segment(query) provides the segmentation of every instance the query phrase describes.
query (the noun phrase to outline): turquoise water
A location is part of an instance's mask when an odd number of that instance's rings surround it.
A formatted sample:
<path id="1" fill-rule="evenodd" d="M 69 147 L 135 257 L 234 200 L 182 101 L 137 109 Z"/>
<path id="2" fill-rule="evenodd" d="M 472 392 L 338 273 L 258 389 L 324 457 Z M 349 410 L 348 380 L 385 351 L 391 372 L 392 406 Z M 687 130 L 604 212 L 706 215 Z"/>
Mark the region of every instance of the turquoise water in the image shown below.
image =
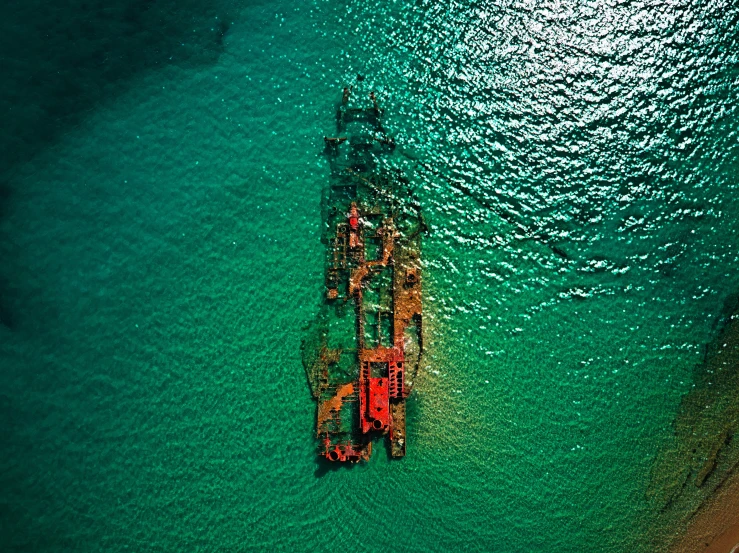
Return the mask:
<path id="1" fill-rule="evenodd" d="M 652 462 L 672 434 L 672 420 L 712 337 L 725 300 L 739 289 L 737 238 L 739 234 L 738 7 L 719 3 L 537 3 L 313 2 L 302 4 L 284 2 L 232 4 L 219 55 L 196 64 L 154 63 L 126 76 L 126 85 L 98 98 L 50 140 L 4 171 L 0 217 L 0 327 L 2 483 L 0 548 L 5 551 L 308 551 L 347 548 L 363 551 L 634 552 L 660 549 L 659 507 L 645 498 Z M 424 243 L 427 365 L 409 401 L 408 457 L 393 463 L 377 452 L 366 465 L 328 469 L 315 459 L 314 411 L 299 355 L 303 328 L 319 308 L 323 278 L 320 197 L 329 175 L 321 140 L 334 127 L 333 102 L 359 72 L 377 92 L 399 145 L 395 160 L 413 179 L 431 229 Z M 210 29 L 202 17 L 193 26 Z"/>

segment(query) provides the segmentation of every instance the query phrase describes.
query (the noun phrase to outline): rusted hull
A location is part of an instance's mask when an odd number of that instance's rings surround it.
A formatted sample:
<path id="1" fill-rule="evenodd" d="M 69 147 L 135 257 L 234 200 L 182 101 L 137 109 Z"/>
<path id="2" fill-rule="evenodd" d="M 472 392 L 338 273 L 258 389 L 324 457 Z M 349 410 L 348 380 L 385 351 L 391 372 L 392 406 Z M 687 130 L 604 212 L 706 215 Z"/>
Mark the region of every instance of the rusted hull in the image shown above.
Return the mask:
<path id="1" fill-rule="evenodd" d="M 402 173 L 389 167 L 383 160 L 393 154 L 395 143 L 383 126 L 383 111 L 378 107 L 374 94 L 355 100 L 356 95 L 345 91 L 344 100 L 336 110 L 337 136 L 324 139 L 331 172 L 330 183 L 324 193 L 322 205 L 325 225 L 323 239 L 327 249 L 325 291 L 320 313 L 303 342 L 303 359 L 312 393 L 317 402 L 316 435 L 320 441 L 319 454 L 331 462 L 356 462 L 369 459 L 373 440 L 387 438 L 391 457 L 403 457 L 406 452 L 406 402 L 419 367 L 423 350 L 421 236 L 424 227 L 419 205 L 414 201 L 409 182 Z"/>

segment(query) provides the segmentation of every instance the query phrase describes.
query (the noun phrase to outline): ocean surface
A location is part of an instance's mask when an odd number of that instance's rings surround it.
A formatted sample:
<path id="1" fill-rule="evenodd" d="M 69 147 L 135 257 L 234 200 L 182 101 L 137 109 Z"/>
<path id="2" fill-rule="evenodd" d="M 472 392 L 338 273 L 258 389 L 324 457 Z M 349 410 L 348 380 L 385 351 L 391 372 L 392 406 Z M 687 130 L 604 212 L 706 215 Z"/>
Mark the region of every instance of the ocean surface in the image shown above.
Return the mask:
<path id="1" fill-rule="evenodd" d="M 638 553 L 662 550 L 680 527 L 680 517 L 664 522 L 661 504 L 647 497 L 653 463 L 671 438 L 681 398 L 692 389 L 708 344 L 720 333 L 725 304 L 739 292 L 739 10 L 737 2 L 653 1 L 288 1 L 90 3 L 10 3 L 0 43 L 3 75 L 0 195 L 0 552 L 354 551 L 544 553 Z M 314 408 L 301 362 L 300 343 L 323 292 L 320 197 L 329 175 L 322 137 L 333 132 L 335 102 L 360 73 L 364 91 L 375 90 L 398 146 L 393 160 L 413 181 L 431 231 L 423 240 L 426 363 L 409 401 L 408 455 L 393 462 L 379 448 L 367 464 L 328 469 L 315 458 Z"/>

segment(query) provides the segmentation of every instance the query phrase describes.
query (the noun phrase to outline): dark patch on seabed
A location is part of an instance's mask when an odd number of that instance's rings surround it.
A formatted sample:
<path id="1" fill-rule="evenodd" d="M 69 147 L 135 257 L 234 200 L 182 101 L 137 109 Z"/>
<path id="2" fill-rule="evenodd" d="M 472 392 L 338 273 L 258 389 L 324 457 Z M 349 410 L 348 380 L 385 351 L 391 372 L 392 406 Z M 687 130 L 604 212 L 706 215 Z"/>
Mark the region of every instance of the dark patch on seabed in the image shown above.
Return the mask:
<path id="1" fill-rule="evenodd" d="M 6 283 L 0 280 L 0 326 L 4 327 L 10 330 L 14 329 L 13 328 L 14 324 L 12 313 L 8 305 L 7 294 L 5 284 Z"/>
<path id="2" fill-rule="evenodd" d="M 50 3 L 36 0 L 15 0 L 4 4 L 0 28 L 0 73 L 6 86 L 0 87 L 0 114 L 3 120 L 0 135 L 0 172 L 9 171 L 18 163 L 27 160 L 73 125 L 100 101 L 126 90 L 127 81 L 145 70 L 171 64 L 188 66 L 214 63 L 222 51 L 224 35 L 228 32 L 231 18 L 230 1 L 168 0 L 129 0 L 125 1 L 71 0 Z"/>
<path id="3" fill-rule="evenodd" d="M 695 387 L 683 398 L 674 425 L 674 438 L 659 454 L 652 468 L 651 480 L 647 495 L 661 508 L 664 526 L 682 528 L 703 502 L 707 500 L 739 466 L 739 441 L 735 438 L 739 430 L 739 295 L 735 294 L 727 299 L 723 311 L 716 319 L 717 338 L 706 346 L 703 363 L 697 367 L 694 376 Z"/>

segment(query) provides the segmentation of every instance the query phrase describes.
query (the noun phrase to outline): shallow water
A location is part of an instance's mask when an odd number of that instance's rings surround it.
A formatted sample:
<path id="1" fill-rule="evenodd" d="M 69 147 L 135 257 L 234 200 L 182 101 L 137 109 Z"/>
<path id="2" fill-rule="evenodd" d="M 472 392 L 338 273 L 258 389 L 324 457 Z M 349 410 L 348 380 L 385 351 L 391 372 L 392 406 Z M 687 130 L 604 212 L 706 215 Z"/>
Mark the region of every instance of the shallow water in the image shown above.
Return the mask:
<path id="1" fill-rule="evenodd" d="M 708 344 L 718 333 L 722 305 L 739 287 L 736 245 L 739 232 L 738 7 L 721 3 L 593 2 L 416 3 L 359 1 L 349 5 L 317 0 L 297 6 L 286 2 L 236 4 L 216 63 L 163 65 L 135 73 L 122 91 L 101 100 L 29 160 L 6 170 L 0 215 L 2 415 L 3 551 L 226 550 L 313 551 L 320 547 L 413 551 L 652 551 L 661 541 L 657 504 L 645 498 L 652 462 L 672 434 L 672 422 Z M 316 313 L 323 282 L 320 195 L 329 175 L 321 138 L 333 128 L 333 102 L 359 72 L 382 101 L 399 145 L 395 160 L 413 179 L 432 230 L 424 241 L 427 365 L 409 403 L 408 457 L 396 463 L 376 453 L 367 465 L 327 470 L 314 460 L 314 410 L 300 361 L 301 329 Z"/>

